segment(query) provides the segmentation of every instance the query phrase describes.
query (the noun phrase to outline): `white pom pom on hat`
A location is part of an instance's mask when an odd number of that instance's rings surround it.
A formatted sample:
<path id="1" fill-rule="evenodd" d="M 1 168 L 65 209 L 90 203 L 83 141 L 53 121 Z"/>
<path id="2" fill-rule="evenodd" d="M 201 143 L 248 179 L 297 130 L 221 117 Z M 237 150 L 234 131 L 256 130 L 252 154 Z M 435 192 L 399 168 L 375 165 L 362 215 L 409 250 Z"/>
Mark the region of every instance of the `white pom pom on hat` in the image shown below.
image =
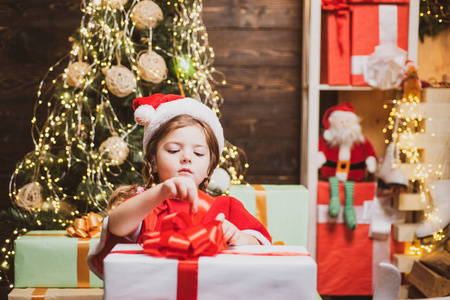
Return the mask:
<path id="1" fill-rule="evenodd" d="M 149 125 L 151 121 L 155 114 L 155 109 L 150 105 L 141 105 L 135 112 L 135 120 L 138 124 L 143 125 Z"/>
<path id="2" fill-rule="evenodd" d="M 189 115 L 204 122 L 210 126 L 214 133 L 218 142 L 220 153 L 224 146 L 224 140 L 223 129 L 217 116 L 210 108 L 199 101 L 191 98 L 187 98 L 177 95 L 170 94 L 166 95 L 158 93 L 147 97 L 136 98 L 133 103 L 133 108 L 135 111 L 135 121 L 139 124 L 145 126 L 143 139 L 144 151 L 148 142 L 160 126 L 174 117 L 180 115 Z"/>

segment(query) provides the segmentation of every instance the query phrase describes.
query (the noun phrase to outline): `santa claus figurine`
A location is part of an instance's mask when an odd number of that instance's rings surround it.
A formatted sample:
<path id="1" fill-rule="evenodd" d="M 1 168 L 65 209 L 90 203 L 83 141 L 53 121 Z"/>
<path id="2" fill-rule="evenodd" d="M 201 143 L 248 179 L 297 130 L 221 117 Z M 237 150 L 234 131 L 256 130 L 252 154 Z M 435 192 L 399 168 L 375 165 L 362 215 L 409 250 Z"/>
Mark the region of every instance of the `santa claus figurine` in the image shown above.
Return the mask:
<path id="1" fill-rule="evenodd" d="M 344 184 L 345 195 L 344 210 L 344 218 L 349 229 L 354 230 L 357 226 L 356 214 L 353 205 L 353 190 L 355 181 L 363 181 L 366 177 L 366 170 L 370 173 L 375 173 L 377 161 L 372 145 L 362 133 L 359 119 L 352 104 L 345 101 L 328 109 L 325 113 L 322 120 L 325 130 L 319 141 L 319 159 L 318 157 L 320 180 L 328 180 L 330 184 L 330 190 L 329 215 L 332 217 L 337 217 L 340 211 L 339 184 L 341 180 Z"/>

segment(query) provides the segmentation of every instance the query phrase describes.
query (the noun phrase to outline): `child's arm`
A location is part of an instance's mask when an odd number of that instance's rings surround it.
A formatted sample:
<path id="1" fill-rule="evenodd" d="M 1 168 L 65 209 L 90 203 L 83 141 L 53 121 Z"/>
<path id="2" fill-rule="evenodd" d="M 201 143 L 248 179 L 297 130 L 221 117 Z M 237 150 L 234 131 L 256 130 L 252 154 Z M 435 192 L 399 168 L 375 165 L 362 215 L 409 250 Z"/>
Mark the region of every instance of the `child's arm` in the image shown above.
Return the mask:
<path id="1" fill-rule="evenodd" d="M 197 188 L 193 180 L 187 177 L 174 177 L 145 191 L 124 202 L 115 208 L 110 214 L 108 227 L 110 232 L 117 236 L 125 236 L 134 233 L 142 221 L 147 215 L 167 198 L 173 198 L 188 202 L 191 206 L 193 212 L 197 212 L 198 195 Z"/>
<path id="2" fill-rule="evenodd" d="M 261 245 L 256 238 L 239 230 L 234 224 L 225 219 L 225 214 L 221 213 L 217 215 L 216 220 L 222 221 L 222 225 L 224 236 L 224 238 L 228 245 L 232 245 L 236 246 L 241 245 Z"/>

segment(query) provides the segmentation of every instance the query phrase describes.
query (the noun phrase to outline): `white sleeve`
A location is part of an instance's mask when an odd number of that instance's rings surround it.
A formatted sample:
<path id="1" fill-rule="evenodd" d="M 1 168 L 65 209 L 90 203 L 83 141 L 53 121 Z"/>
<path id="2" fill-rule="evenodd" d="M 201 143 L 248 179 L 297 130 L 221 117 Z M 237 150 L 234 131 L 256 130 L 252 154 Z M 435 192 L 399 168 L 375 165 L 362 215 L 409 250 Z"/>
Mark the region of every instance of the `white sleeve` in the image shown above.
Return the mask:
<path id="1" fill-rule="evenodd" d="M 271 245 L 271 242 L 262 234 L 259 231 L 251 229 L 246 229 L 241 231 L 252 236 L 257 239 L 260 243 L 262 245 Z"/>
<path id="2" fill-rule="evenodd" d="M 141 232 L 142 226 L 142 222 L 141 222 L 135 232 L 129 235 L 123 237 L 130 241 L 134 243 L 137 243 L 139 237 Z"/>

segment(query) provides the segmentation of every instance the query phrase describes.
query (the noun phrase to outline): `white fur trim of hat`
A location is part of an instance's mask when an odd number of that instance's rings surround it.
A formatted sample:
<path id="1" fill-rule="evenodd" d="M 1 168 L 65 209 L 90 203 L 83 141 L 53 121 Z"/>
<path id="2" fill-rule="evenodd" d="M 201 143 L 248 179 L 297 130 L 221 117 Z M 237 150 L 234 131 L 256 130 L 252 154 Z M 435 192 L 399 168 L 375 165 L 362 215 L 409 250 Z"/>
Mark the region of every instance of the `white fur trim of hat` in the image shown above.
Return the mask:
<path id="1" fill-rule="evenodd" d="M 136 98 L 133 103 L 133 107 L 135 111 L 135 121 L 144 126 L 144 136 L 143 141 L 144 153 L 147 144 L 156 131 L 166 122 L 178 115 L 188 115 L 204 122 L 210 126 L 216 137 L 219 146 L 219 150 L 221 153 L 224 146 L 224 140 L 223 129 L 217 116 L 210 108 L 199 101 L 191 98 L 187 98 L 177 95 L 154 94 L 148 97 Z"/>
<path id="2" fill-rule="evenodd" d="M 352 103 L 348 102 L 343 102 L 327 109 L 324 114 L 322 121 L 323 124 L 325 128 L 325 131 L 323 132 L 323 136 L 325 140 L 330 140 L 330 135 L 329 131 L 330 125 L 330 119 L 332 119 L 335 117 L 346 117 L 357 120 L 359 119 L 356 114 L 356 112 Z"/>

